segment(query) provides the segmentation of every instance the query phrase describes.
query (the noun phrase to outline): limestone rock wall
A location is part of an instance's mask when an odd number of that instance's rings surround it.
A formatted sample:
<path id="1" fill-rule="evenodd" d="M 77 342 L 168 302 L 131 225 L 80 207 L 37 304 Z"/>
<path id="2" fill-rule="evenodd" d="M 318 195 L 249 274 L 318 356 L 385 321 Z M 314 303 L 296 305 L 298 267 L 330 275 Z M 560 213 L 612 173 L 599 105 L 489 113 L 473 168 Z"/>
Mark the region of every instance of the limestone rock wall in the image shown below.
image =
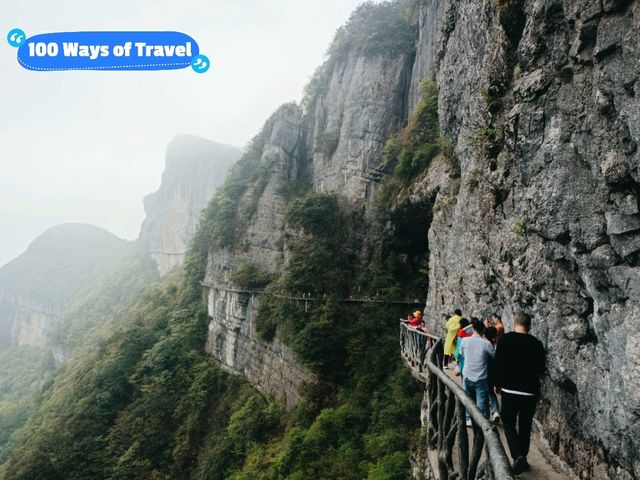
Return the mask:
<path id="1" fill-rule="evenodd" d="M 388 138 L 400 129 L 406 117 L 407 109 L 406 97 L 411 76 L 411 68 L 414 58 L 413 54 L 403 54 L 398 56 L 376 55 L 363 55 L 353 51 L 344 59 L 333 64 L 328 75 L 326 90 L 316 96 L 312 109 L 307 113 L 309 156 L 312 165 L 314 189 L 319 192 L 340 193 L 344 198 L 359 201 L 370 199 L 376 184 L 381 177 L 382 150 Z"/>
<path id="2" fill-rule="evenodd" d="M 303 159 L 301 110 L 292 103 L 281 107 L 266 123 L 261 134 L 263 139 L 259 161 L 270 165 L 271 171 L 262 191 L 258 192 L 248 188 L 240 202 L 240 209 L 246 209 L 248 204 L 255 202 L 255 211 L 242 239 L 243 247 L 232 250 L 218 250 L 210 252 L 204 283 L 207 293 L 208 312 L 210 317 L 206 350 L 231 371 L 245 376 L 257 389 L 270 398 L 276 399 L 289 409 L 298 404 L 301 398 L 298 388 L 305 381 L 313 381 L 313 376 L 297 364 L 290 349 L 276 339 L 272 342 L 263 342 L 257 336 L 255 329 L 258 299 L 232 282 L 232 275 L 243 263 L 249 263 L 266 272 L 275 273 L 281 268 L 285 257 L 282 239 L 284 232 L 284 217 L 286 210 L 283 187 L 297 177 Z"/>
<path id="3" fill-rule="evenodd" d="M 278 401 L 287 409 L 291 409 L 302 400 L 298 387 L 305 381 L 309 383 L 313 382 L 313 376 L 298 365 L 290 349 L 276 339 L 271 343 L 266 343 L 259 340 L 255 331 L 255 322 L 257 314 L 258 298 L 252 294 L 239 292 L 232 287 L 226 289 L 219 285 L 208 290 L 208 311 L 212 320 L 209 324 L 206 351 L 218 359 L 223 366 L 235 373 L 241 374 L 260 391 L 267 396 Z"/>
<path id="4" fill-rule="evenodd" d="M 159 190 L 147 196 L 144 201 L 146 217 L 141 229 L 140 236 L 158 267 L 160 274 L 164 275 L 182 263 L 190 241 L 196 230 L 201 212 L 223 180 L 229 168 L 241 156 L 241 149 L 227 145 L 220 144 L 195 136 L 180 135 L 167 146 L 166 165 Z"/>
<path id="5" fill-rule="evenodd" d="M 551 447 L 585 479 L 640 478 L 640 349 L 640 290 L 638 201 L 640 174 L 636 141 L 640 134 L 638 83 L 640 3 L 633 1 L 569 1 L 547 0 L 500 2 L 463 0 L 459 1 L 424 2 L 423 9 L 438 7 L 439 15 L 431 18 L 439 24 L 433 63 L 439 88 L 439 107 L 442 130 L 454 141 L 459 170 L 433 179 L 438 208 L 429 229 L 430 281 L 427 309 L 437 330 L 442 314 L 460 306 L 467 316 L 501 312 L 508 326 L 514 313 L 522 308 L 534 315 L 534 334 L 542 340 L 548 352 L 548 365 L 538 417 Z M 425 50 L 433 44 L 430 33 L 423 35 Z M 420 31 L 434 31 L 427 18 Z"/>
<path id="6" fill-rule="evenodd" d="M 61 312 L 55 307 L 46 304 L 42 304 L 15 296 L 8 294 L 0 295 L 0 303 L 2 311 L 2 321 L 5 325 L 6 331 L 4 335 L 6 345 L 14 345 L 45 346 L 47 343 L 49 331 L 58 319 Z"/>

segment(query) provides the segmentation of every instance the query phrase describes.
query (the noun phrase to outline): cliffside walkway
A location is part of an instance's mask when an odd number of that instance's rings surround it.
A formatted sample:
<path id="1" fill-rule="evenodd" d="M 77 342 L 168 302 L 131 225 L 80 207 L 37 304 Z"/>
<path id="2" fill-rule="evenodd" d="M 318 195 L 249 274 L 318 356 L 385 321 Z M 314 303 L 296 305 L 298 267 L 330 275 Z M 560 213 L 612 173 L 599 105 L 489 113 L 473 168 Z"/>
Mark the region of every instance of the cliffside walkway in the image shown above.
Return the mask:
<path id="1" fill-rule="evenodd" d="M 415 378 L 425 384 L 426 416 L 424 422 L 427 428 L 426 437 L 428 456 L 427 460 L 432 471 L 425 472 L 426 478 L 475 480 L 480 479 L 511 480 L 515 478 L 510 471 L 510 462 L 506 452 L 504 434 L 500 425 L 494 425 L 482 415 L 471 398 L 462 389 L 459 379 L 449 375 L 443 368 L 443 342 L 441 338 L 417 330 L 400 321 L 400 342 L 401 356 Z M 531 468 L 528 472 L 518 475 L 518 479 L 535 480 L 565 480 L 576 478 L 563 467 L 559 459 L 551 458 L 551 454 L 534 433 L 528 458 Z M 466 426 L 466 414 L 468 410 L 472 423 L 472 430 Z"/>
<path id="2" fill-rule="evenodd" d="M 419 306 L 424 304 L 424 301 L 417 300 L 383 300 L 367 298 L 349 297 L 351 298 L 338 298 L 336 302 L 345 303 L 374 304 L 384 304 L 410 306 Z M 203 281 L 200 286 L 207 288 L 214 288 L 218 290 L 226 292 L 259 296 L 265 294 L 264 289 L 252 289 L 238 288 L 233 286 L 225 285 Z M 312 303 L 326 300 L 326 295 L 317 297 L 314 297 L 310 294 L 289 294 L 269 293 L 274 297 L 291 301 L 299 304 L 304 303 L 306 308 L 308 303 Z"/>

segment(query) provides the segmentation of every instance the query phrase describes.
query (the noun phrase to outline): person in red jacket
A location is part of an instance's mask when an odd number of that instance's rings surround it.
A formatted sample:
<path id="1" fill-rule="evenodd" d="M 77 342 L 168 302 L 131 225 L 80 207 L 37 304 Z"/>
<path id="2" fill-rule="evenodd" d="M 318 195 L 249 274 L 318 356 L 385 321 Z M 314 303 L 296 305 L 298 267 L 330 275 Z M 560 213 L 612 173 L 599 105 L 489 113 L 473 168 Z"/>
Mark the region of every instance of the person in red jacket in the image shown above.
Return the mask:
<path id="1" fill-rule="evenodd" d="M 407 324 L 415 328 L 419 327 L 422 323 L 422 313 L 419 311 L 415 311 L 414 313 L 409 315 Z"/>

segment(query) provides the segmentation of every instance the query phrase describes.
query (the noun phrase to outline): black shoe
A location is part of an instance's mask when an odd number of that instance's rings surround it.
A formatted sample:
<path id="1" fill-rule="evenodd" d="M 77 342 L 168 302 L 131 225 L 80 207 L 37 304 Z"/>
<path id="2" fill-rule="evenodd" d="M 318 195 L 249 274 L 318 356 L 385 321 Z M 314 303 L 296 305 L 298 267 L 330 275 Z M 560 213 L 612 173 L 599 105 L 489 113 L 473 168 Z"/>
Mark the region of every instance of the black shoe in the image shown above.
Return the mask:
<path id="1" fill-rule="evenodd" d="M 530 469 L 530 466 L 524 456 L 519 456 L 515 461 L 512 466 L 512 474 L 517 475 L 526 471 Z"/>

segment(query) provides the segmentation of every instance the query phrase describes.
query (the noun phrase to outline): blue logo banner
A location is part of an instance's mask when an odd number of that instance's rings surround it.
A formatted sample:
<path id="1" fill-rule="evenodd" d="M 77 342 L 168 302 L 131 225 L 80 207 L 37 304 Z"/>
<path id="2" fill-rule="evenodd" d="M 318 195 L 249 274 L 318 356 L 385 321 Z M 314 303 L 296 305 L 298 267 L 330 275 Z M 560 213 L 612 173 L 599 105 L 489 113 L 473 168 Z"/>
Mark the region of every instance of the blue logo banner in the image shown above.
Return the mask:
<path id="1" fill-rule="evenodd" d="M 185 68 L 191 66 L 197 73 L 203 73 L 210 67 L 208 58 L 200 54 L 197 42 L 185 33 L 152 31 L 146 32 L 67 32 L 39 34 L 27 38 L 20 43 L 20 35 L 12 33 L 12 37 L 19 46 L 17 55 L 19 63 L 26 69 L 40 71 L 73 70 L 164 70 Z"/>

